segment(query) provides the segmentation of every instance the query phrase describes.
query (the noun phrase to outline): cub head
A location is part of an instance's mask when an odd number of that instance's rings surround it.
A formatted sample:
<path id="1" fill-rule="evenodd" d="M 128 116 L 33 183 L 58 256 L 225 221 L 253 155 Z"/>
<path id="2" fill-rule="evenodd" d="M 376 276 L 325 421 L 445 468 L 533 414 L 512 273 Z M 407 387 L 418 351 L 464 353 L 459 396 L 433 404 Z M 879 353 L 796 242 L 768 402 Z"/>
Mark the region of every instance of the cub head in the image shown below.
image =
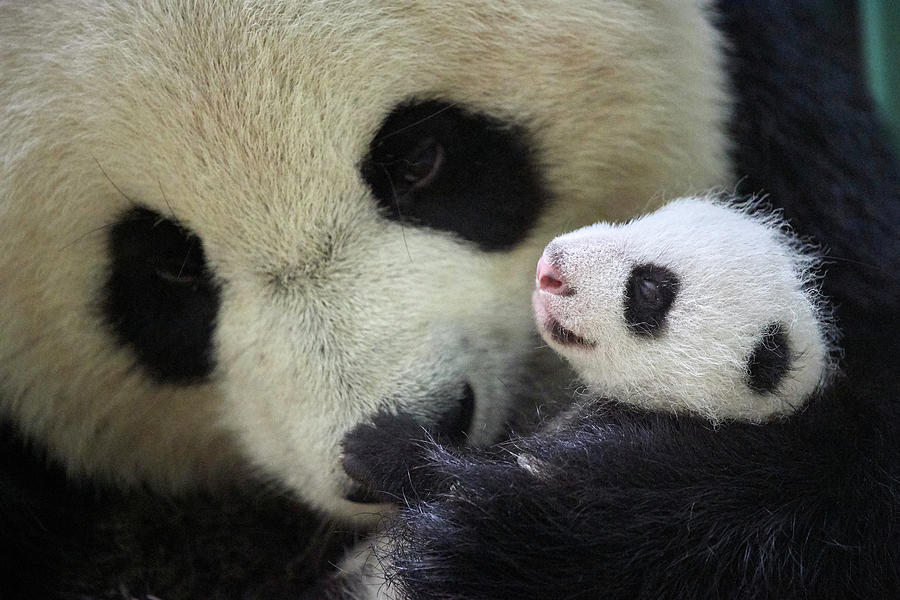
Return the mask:
<path id="1" fill-rule="evenodd" d="M 778 217 L 764 213 L 748 214 L 753 205 L 729 206 L 700 197 L 675 200 L 655 212 L 625 224 L 599 223 L 556 238 L 547 247 L 539 263 L 533 301 L 538 326 L 548 344 L 567 358 L 594 393 L 648 408 L 698 413 L 713 420 L 744 419 L 756 421 L 796 411 L 833 373 L 833 328 L 827 306 L 816 288 L 815 255 L 793 238 Z"/>

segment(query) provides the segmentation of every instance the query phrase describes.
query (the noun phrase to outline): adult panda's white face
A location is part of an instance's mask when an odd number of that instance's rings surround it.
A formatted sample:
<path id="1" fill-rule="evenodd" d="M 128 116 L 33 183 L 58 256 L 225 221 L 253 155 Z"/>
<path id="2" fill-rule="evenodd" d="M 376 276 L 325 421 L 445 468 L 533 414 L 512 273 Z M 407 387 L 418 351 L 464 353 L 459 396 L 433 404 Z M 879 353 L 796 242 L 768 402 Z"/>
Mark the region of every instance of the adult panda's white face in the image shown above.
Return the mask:
<path id="1" fill-rule="evenodd" d="M 723 98 L 715 35 L 704 20 L 701 2 L 298 2 L 20 2 L 0 3 L 0 395 L 4 412 L 75 471 L 170 489 L 227 479 L 251 464 L 286 485 L 313 506 L 345 519 L 373 509 L 352 500 L 355 489 L 338 464 L 344 432 L 382 408 L 402 410 L 480 444 L 499 435 L 521 391 L 522 372 L 536 346 L 529 303 L 534 263 L 554 233 L 603 218 L 622 219 L 647 209 L 651 201 L 724 183 Z"/>

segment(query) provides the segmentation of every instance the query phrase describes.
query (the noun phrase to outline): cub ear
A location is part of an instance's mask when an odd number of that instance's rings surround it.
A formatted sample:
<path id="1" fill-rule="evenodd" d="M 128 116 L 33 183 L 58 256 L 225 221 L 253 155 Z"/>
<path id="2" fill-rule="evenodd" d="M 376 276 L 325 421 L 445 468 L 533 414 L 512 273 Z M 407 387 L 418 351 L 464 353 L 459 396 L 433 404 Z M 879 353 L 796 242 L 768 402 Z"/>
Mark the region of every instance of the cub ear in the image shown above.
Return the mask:
<path id="1" fill-rule="evenodd" d="M 747 370 L 747 385 L 754 391 L 760 393 L 771 393 L 776 389 L 790 369 L 791 361 L 791 353 L 785 324 L 779 323 L 771 323 L 766 328 L 761 339 L 754 347 L 748 359 Z"/>
<path id="2" fill-rule="evenodd" d="M 670 270 L 664 267 L 648 263 L 634 266 L 625 287 L 624 308 L 624 316 L 629 329 L 641 336 L 657 336 L 662 332 L 668 312 L 678 293 L 680 285 L 678 277 Z"/>

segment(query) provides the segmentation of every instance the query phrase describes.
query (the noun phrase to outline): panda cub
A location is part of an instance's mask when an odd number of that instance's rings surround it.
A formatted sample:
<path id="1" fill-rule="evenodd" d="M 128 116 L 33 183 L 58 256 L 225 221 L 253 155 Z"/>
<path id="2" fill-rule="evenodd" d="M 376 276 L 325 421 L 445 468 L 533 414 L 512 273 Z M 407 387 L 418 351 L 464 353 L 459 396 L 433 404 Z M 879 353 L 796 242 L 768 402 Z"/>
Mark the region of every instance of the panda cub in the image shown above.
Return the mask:
<path id="1" fill-rule="evenodd" d="M 836 333 L 828 306 L 817 287 L 818 258 L 814 250 L 793 236 L 785 222 L 753 201 L 734 203 L 710 197 L 676 199 L 655 212 L 624 224 L 598 223 L 558 237 L 547 245 L 537 265 L 536 286 L 532 299 L 537 327 L 546 342 L 573 365 L 590 398 L 609 399 L 648 410 L 690 413 L 716 423 L 728 420 L 759 422 L 791 414 L 831 379 L 836 369 Z M 342 466 L 349 476 L 387 503 L 428 491 L 415 484 L 421 474 L 412 472 L 424 449 L 416 440 L 437 435 L 409 415 L 380 413 L 368 424 L 357 425 L 343 438 Z M 572 411 L 585 410 L 577 404 Z"/>
<path id="2" fill-rule="evenodd" d="M 716 422 L 727 420 L 763 421 L 792 413 L 831 378 L 835 370 L 835 333 L 829 309 L 817 290 L 817 254 L 794 237 L 784 222 L 752 201 L 737 204 L 709 197 L 676 199 L 655 212 L 624 224 L 598 223 L 558 237 L 547 246 L 537 265 L 536 286 L 532 300 L 538 329 L 548 344 L 574 366 L 590 398 L 608 398 L 645 409 L 691 413 Z M 346 472 L 385 502 L 409 502 L 428 498 L 450 484 L 443 474 L 424 467 L 439 446 L 415 441 L 434 435 L 409 416 L 379 413 L 370 424 L 359 425 L 344 438 L 342 462 Z M 342 576 L 330 582 L 336 598 L 401 598 L 382 571 L 394 547 L 388 536 L 373 539 L 371 549 L 350 554 L 341 569 Z M 536 476 L 546 467 L 530 453 L 519 453 L 513 445 L 472 452 L 513 452 L 518 466 Z M 559 425 L 590 409 L 591 403 L 577 404 L 556 421 Z"/>
<path id="3" fill-rule="evenodd" d="M 537 324 L 543 338 L 574 367 L 592 394 L 649 409 L 691 412 L 715 421 L 734 419 L 757 421 L 794 412 L 817 388 L 826 383 L 834 369 L 833 330 L 828 310 L 815 285 L 816 256 L 791 235 L 785 223 L 773 214 L 758 215 L 756 204 L 729 205 L 710 198 L 686 198 L 673 201 L 656 212 L 624 224 L 598 223 L 558 237 L 547 246 L 538 264 L 533 302 Z"/>

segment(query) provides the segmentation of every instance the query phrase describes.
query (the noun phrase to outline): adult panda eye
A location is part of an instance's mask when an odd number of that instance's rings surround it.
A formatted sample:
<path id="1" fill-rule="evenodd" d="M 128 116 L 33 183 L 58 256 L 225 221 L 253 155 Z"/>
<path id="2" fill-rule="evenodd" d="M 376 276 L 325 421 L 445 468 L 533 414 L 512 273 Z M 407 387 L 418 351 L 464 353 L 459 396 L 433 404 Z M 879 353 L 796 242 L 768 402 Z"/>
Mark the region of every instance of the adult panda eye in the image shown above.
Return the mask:
<path id="1" fill-rule="evenodd" d="M 403 103 L 389 114 L 370 143 L 368 155 L 361 162 L 361 174 L 379 205 L 385 218 L 453 233 L 487 251 L 507 250 L 523 239 L 537 220 L 547 196 L 535 165 L 526 134 L 523 129 L 479 113 L 469 112 L 454 104 L 436 101 Z"/>
<path id="2" fill-rule="evenodd" d="M 214 368 L 212 336 L 219 305 L 219 290 L 207 266 L 201 240 L 184 226 L 149 209 L 139 207 L 124 213 L 109 231 L 108 246 L 110 266 L 101 301 L 103 315 L 119 341 L 133 351 L 139 363 L 159 382 L 190 383 L 208 376 Z"/>
<path id="3" fill-rule="evenodd" d="M 411 190 L 422 188 L 430 184 L 437 176 L 442 165 L 445 153 L 442 145 L 430 137 L 418 142 L 407 155 L 397 159 L 391 166 L 383 165 L 392 172 L 392 180 Z"/>
<path id="4" fill-rule="evenodd" d="M 190 287 L 196 287 L 202 283 L 206 275 L 206 267 L 202 250 L 196 237 L 186 233 L 181 227 L 167 220 L 162 220 L 156 222 L 155 227 L 161 229 L 156 233 L 160 238 L 169 237 L 177 243 L 170 245 L 160 244 L 155 250 L 144 257 L 158 278 L 175 286 Z"/>

